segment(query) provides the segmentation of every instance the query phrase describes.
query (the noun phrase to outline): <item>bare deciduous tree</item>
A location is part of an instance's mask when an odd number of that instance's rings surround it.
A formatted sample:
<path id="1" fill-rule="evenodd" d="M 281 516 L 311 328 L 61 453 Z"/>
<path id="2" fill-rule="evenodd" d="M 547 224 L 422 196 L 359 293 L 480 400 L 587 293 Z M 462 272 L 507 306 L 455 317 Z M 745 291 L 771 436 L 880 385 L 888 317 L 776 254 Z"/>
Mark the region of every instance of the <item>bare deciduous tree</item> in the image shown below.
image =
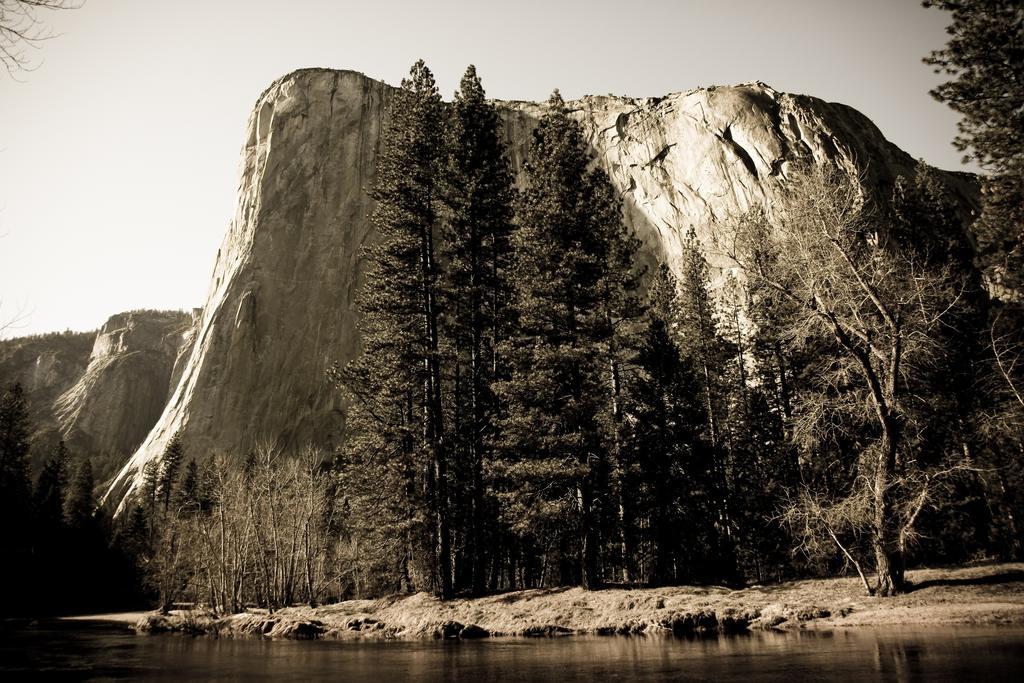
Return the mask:
<path id="1" fill-rule="evenodd" d="M 877 595 L 892 595 L 904 589 L 904 554 L 919 514 L 940 482 L 970 466 L 959 452 L 948 455 L 946 461 L 925 466 L 914 449 L 928 406 L 920 386 L 943 362 L 942 330 L 961 298 L 962 287 L 952 270 L 935 268 L 917 254 L 894 244 L 881 213 L 873 209 L 858 179 L 843 170 L 819 166 L 791 173 L 785 209 L 772 226 L 761 213 L 750 213 L 740 221 L 728 255 L 769 295 L 788 301 L 794 313 L 783 329 L 790 344 L 823 338 L 834 349 L 817 368 L 815 385 L 801 397 L 793 427 L 794 436 L 808 453 L 821 453 L 818 444 L 842 430 L 859 432 L 851 441 L 862 445 L 849 469 L 848 487 L 839 495 L 806 489 L 796 496 L 785 518 L 804 539 L 823 536 L 833 541 L 864 578 L 861 563 L 841 537 L 864 537 L 873 555 Z"/>
<path id="2" fill-rule="evenodd" d="M 1019 321 L 1005 315 L 1001 311 L 996 314 L 989 327 L 989 340 L 995 366 L 1008 402 L 1012 404 L 1014 410 L 1024 409 L 1024 388 L 1021 384 L 1021 376 L 1024 371 L 1024 351 L 1020 339 L 1021 335 L 1016 325 Z M 1003 322 L 1004 317 L 1010 318 L 1009 329 L 1005 329 Z"/>
<path id="3" fill-rule="evenodd" d="M 238 612 L 251 603 L 274 610 L 301 600 L 315 606 L 328 597 L 338 597 L 339 576 L 348 569 L 340 558 L 343 549 L 335 521 L 335 493 L 332 473 L 320 452 L 310 449 L 297 458 L 285 457 L 273 446 L 261 446 L 240 468 L 236 460 L 216 454 L 209 463 L 196 469 L 198 480 L 190 492 L 180 484 L 173 493 L 168 508 L 155 504 L 155 495 L 142 494 L 137 502 L 149 514 L 150 531 L 149 549 L 141 561 L 164 610 L 177 602 L 204 604 L 217 613 Z"/>

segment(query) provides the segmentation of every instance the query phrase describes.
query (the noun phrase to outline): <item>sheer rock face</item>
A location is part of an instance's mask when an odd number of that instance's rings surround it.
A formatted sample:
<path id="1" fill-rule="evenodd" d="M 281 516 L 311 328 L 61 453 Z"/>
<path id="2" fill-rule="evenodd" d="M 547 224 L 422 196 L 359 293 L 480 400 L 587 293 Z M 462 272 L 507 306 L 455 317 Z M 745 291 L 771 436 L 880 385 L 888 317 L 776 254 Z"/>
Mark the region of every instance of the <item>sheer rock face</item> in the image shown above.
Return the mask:
<path id="1" fill-rule="evenodd" d="M 59 440 L 64 440 L 75 455 L 91 457 L 97 477 L 101 479 L 115 473 L 138 446 L 157 420 L 166 401 L 173 363 L 191 322 L 191 316 L 182 312 L 135 311 L 113 315 L 98 332 L 65 332 L 0 342 L 0 376 L 6 382 L 20 382 L 26 391 L 35 430 L 31 458 L 33 469 L 39 466 Z"/>
<path id="2" fill-rule="evenodd" d="M 96 336 L 87 368 L 75 384 L 56 399 L 54 409 L 62 436 L 72 450 L 104 461 L 124 458 L 140 445 L 160 415 L 166 402 L 174 362 L 191 324 L 191 315 L 180 312 L 130 312 L 114 315 L 105 323 Z"/>
<path id="3" fill-rule="evenodd" d="M 251 116 L 242 156 L 237 211 L 218 254 L 206 306 L 195 328 L 189 354 L 167 404 L 149 435 L 109 488 L 106 501 L 117 506 L 138 483 L 144 463 L 160 456 L 171 434 L 181 429 L 189 457 L 204 457 L 218 450 L 240 456 L 263 440 L 287 448 L 336 445 L 342 429 L 342 404 L 325 376 L 332 362 L 347 363 L 359 350 L 354 298 L 362 277 L 360 247 L 375 237 L 369 219 L 373 206 L 366 192 L 372 185 L 379 139 L 393 88 L 352 71 L 300 70 L 277 81 L 260 97 Z M 582 123 L 596 159 L 622 194 L 626 223 L 643 240 L 645 261 L 664 260 L 675 270 L 687 231 L 693 227 L 719 277 L 729 265 L 721 251 L 731 217 L 759 205 L 772 215 L 792 164 L 799 161 L 839 165 L 851 171 L 865 167 L 869 182 L 886 193 L 897 175 L 913 175 L 914 160 L 887 141 L 870 121 L 849 107 L 777 92 L 762 83 L 700 89 L 659 98 L 587 97 L 567 105 Z M 542 104 L 499 101 L 512 164 L 520 172 Z M 949 175 L 950 184 L 967 187 L 970 181 Z"/>
<path id="4" fill-rule="evenodd" d="M 351 359 L 359 348 L 353 299 L 361 276 L 360 247 L 373 236 L 368 217 L 373 207 L 365 192 L 372 185 L 377 143 L 392 88 L 352 72 L 303 71 L 275 82 L 261 97 L 250 119 L 241 164 L 237 211 L 219 250 L 206 305 L 197 326 L 191 354 L 157 424 L 112 484 L 107 499 L 117 504 L 136 483 L 146 461 L 159 457 L 171 435 L 181 429 L 188 457 L 203 457 L 222 449 L 240 455 L 264 439 L 290 448 L 304 443 L 335 444 L 342 424 L 338 394 L 328 382 L 327 371 L 333 362 Z"/>
<path id="5" fill-rule="evenodd" d="M 64 332 L 0 341 L 0 379 L 4 386 L 20 383 L 30 398 L 30 409 L 50 403 L 77 380 L 87 366 L 95 332 Z"/>

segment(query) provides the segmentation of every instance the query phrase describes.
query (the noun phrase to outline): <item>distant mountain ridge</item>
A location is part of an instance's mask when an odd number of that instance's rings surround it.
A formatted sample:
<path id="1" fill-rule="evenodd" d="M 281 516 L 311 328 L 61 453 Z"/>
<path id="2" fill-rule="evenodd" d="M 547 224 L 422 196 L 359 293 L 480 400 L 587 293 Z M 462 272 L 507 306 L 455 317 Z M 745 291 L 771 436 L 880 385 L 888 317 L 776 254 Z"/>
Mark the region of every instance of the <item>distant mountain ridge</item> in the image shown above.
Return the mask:
<path id="1" fill-rule="evenodd" d="M 194 315 L 178 311 L 145 311 L 119 313 L 110 317 L 98 331 L 57 333 L 0 341 L 0 380 L 7 384 L 20 382 L 27 393 L 35 429 L 31 459 L 32 468 L 38 467 L 59 440 L 64 440 L 74 455 L 91 457 L 99 481 L 112 476 L 141 442 L 159 417 L 170 390 L 174 364 L 192 326 Z"/>

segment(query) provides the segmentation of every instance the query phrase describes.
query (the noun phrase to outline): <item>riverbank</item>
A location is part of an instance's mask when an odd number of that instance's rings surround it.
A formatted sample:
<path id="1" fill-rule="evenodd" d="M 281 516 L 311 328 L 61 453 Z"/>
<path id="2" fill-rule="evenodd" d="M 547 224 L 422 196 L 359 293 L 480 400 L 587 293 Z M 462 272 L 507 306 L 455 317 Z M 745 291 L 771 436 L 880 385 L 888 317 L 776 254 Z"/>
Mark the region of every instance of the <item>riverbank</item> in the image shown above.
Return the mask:
<path id="1" fill-rule="evenodd" d="M 892 598 L 867 597 L 859 580 L 852 578 L 806 580 L 732 590 L 723 587 L 689 586 L 588 591 L 577 588 L 534 589 L 472 599 L 455 599 L 443 602 L 425 593 L 372 600 L 352 600 L 316 608 L 292 607 L 275 611 L 257 610 L 221 617 L 202 611 L 175 611 L 169 615 L 147 614 L 134 625 L 138 632 L 177 632 L 222 637 L 313 638 L 344 639 L 357 638 L 392 639 L 507 636 L 548 636 L 578 634 L 665 634 L 732 633 L 755 629 L 831 629 L 874 626 L 1024 624 L 1024 563 L 1005 563 L 949 569 L 921 569 L 908 572 L 911 591 Z"/>
<path id="2" fill-rule="evenodd" d="M 149 616 L 150 612 L 140 611 L 134 612 L 118 612 L 78 615 L 59 617 L 63 621 L 103 622 L 135 625 L 141 620 Z"/>

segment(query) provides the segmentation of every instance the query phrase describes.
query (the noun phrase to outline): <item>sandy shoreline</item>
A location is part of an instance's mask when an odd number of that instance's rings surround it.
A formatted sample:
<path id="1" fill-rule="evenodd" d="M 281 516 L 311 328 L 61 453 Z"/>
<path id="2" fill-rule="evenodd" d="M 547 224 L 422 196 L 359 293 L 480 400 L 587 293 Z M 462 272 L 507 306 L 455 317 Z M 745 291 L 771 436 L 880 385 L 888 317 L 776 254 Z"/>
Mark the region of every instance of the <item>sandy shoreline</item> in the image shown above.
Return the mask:
<path id="1" fill-rule="evenodd" d="M 139 611 L 132 611 L 130 612 L 121 612 L 68 616 L 58 617 L 62 621 L 94 621 L 120 623 L 134 625 L 149 615 L 151 612 Z"/>
<path id="2" fill-rule="evenodd" d="M 806 580 L 734 590 L 711 586 L 688 586 L 587 591 L 577 588 L 538 589 L 442 602 L 426 594 L 394 596 L 375 600 L 353 600 L 315 608 L 293 606 L 272 613 L 258 609 L 224 617 L 201 611 L 179 611 L 166 615 L 136 613 L 135 627 L 138 632 L 176 632 L 223 637 L 354 639 L 475 638 L 493 636 L 545 636 L 583 634 L 685 635 L 699 633 L 733 633 L 756 629 L 835 629 L 888 626 L 1024 624 L 1024 562 L 946 569 L 922 569 L 908 572 L 914 590 L 893 598 L 875 598 L 864 595 L 863 586 L 854 578 Z M 131 614 L 80 616 L 79 620 L 111 616 L 125 623 Z"/>

